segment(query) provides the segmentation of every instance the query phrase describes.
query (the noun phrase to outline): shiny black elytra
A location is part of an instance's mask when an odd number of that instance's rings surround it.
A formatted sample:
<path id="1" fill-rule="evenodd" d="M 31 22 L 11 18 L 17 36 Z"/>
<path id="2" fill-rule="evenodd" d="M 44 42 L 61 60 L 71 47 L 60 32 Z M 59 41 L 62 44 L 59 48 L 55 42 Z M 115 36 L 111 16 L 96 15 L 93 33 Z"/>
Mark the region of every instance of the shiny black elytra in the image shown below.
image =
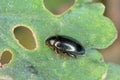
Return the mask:
<path id="1" fill-rule="evenodd" d="M 81 44 L 72 38 L 71 38 L 67 36 L 63 36 L 57 35 L 58 36 L 53 36 L 48 38 L 45 42 L 46 45 L 53 48 L 53 51 L 54 49 L 57 54 L 61 52 L 64 54 L 74 58 L 76 58 L 76 54 L 81 55 L 85 54 L 85 50 Z"/>

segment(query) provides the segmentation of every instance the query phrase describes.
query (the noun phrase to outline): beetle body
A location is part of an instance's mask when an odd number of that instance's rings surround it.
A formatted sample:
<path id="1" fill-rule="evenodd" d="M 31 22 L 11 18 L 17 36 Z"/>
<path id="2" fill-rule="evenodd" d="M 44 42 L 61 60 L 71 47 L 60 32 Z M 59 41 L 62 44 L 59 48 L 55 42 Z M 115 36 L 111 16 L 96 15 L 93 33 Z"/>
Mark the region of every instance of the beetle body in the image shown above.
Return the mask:
<path id="1" fill-rule="evenodd" d="M 47 39 L 45 43 L 47 43 L 45 44 L 53 48 L 57 54 L 58 53 L 61 52 L 69 56 L 76 58 L 76 54 L 80 55 L 78 54 L 83 55 L 85 52 L 85 50 L 82 46 L 82 45 L 72 38 L 71 38 L 67 36 L 63 36 L 57 35 L 59 36 L 53 36 Z"/>

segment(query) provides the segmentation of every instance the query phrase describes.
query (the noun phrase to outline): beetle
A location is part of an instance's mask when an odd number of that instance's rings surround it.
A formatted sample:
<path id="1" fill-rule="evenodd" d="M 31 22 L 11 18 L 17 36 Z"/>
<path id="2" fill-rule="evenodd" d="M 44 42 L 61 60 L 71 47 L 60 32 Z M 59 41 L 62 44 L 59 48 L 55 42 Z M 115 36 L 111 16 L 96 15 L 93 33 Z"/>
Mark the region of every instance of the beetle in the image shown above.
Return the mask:
<path id="1" fill-rule="evenodd" d="M 77 55 L 81 55 L 85 54 L 85 49 L 84 48 L 79 42 L 72 38 L 67 36 L 59 35 L 55 35 L 57 36 L 52 36 L 46 39 L 45 44 L 50 47 L 58 54 L 61 52 L 64 54 L 74 58 L 78 57 L 75 55 L 79 54 Z"/>

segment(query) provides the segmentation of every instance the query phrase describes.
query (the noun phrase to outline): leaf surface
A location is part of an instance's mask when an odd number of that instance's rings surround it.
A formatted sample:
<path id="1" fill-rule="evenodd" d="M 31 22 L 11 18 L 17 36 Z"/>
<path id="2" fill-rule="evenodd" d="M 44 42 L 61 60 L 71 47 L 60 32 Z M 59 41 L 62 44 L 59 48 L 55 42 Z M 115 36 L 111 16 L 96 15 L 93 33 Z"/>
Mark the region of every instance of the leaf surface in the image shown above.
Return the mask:
<path id="1" fill-rule="evenodd" d="M 0 70 L 0 79 L 3 79 L 3 77 L 7 76 L 15 80 L 66 80 L 102 80 L 102 77 L 104 73 L 105 75 L 107 69 L 107 65 L 103 62 L 102 61 L 102 57 L 100 53 L 94 49 L 91 48 L 98 48 L 100 49 L 108 47 L 115 39 L 116 34 L 116 30 L 112 22 L 107 18 L 103 16 L 103 14 L 104 8 L 102 4 L 94 3 L 95 4 L 87 3 L 88 2 L 92 1 L 90 0 L 76 0 L 75 4 L 65 12 L 61 15 L 56 15 L 50 14 L 49 10 L 46 9 L 44 5 L 42 0 L 1 0 L 0 5 L 0 51 L 2 55 L 5 49 L 10 50 L 13 57 L 9 64 Z M 77 59 L 65 56 L 61 56 L 59 57 L 54 54 L 54 51 L 50 49 L 45 44 L 45 40 L 52 35 L 64 35 L 72 37 L 78 41 L 85 47 L 86 51 L 86 55 L 82 56 L 78 55 Z M 26 47 L 20 43 L 20 41 L 16 38 L 15 33 L 16 35 L 15 31 L 18 26 L 22 29 L 26 31 L 25 27 L 34 35 L 29 35 L 33 37 L 35 41 L 35 45 L 36 43 L 35 49 L 26 49 Z M 20 40 L 24 41 L 29 34 L 23 33 L 19 33 Z M 30 39 L 26 40 L 32 42 L 29 42 L 28 46 L 33 43 L 31 39 L 29 40 Z M 22 43 L 25 44 L 27 43 Z"/>

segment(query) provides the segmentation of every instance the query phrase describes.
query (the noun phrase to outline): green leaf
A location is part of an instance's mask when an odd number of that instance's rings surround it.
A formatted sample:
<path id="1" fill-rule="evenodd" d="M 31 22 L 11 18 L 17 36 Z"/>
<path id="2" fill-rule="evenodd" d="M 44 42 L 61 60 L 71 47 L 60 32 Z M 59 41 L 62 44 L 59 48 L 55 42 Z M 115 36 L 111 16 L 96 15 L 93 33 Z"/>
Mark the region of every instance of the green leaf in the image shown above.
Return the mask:
<path id="1" fill-rule="evenodd" d="M 106 79 L 107 80 L 120 80 L 120 75 L 119 77 L 120 71 L 120 65 L 116 64 L 108 63 L 108 70 L 107 74 L 108 72 Z"/>
<path id="2" fill-rule="evenodd" d="M 1 65 L 2 69 L 0 71 L 0 79 L 2 79 L 7 78 L 5 79 L 11 78 L 14 80 L 69 80 L 102 80 L 103 78 L 102 76 L 106 73 L 107 67 L 107 65 L 103 62 L 102 61 L 102 57 L 100 53 L 94 49 L 91 48 L 99 48 L 99 49 L 107 47 L 115 40 L 116 32 L 116 30 L 114 26 L 110 20 L 102 15 L 103 13 L 104 8 L 102 4 L 95 4 L 85 3 L 90 1 L 92 0 L 79 0 L 75 2 L 75 3 L 68 11 L 61 15 L 56 15 L 50 14 L 49 10 L 46 9 L 43 3 L 43 0 L 11 0 L 13 1 L 7 0 L 1 0 L 0 5 L 0 13 L 1 11 L 0 18 L 0 46 L 1 58 L 4 53 L 4 51 L 8 50 L 11 55 L 12 53 L 12 58 L 10 62 L 6 64 L 7 63 L 5 63 Z M 86 55 L 82 56 L 77 55 L 77 59 L 65 56 L 57 56 L 54 52 L 53 50 L 49 49 L 50 48 L 45 45 L 45 40 L 52 35 L 66 35 L 74 38 L 78 41 L 85 47 L 86 51 Z M 34 46 L 30 49 L 29 46 Z M 0 58 L 0 63 L 2 62 Z"/>
<path id="3" fill-rule="evenodd" d="M 77 5 L 68 11 L 65 15 L 61 16 L 62 17 L 61 20 L 62 21 L 60 26 L 61 32 L 60 30 L 60 34 L 66 34 L 66 35 L 74 37 L 76 39 L 82 43 L 85 47 L 90 48 L 88 47 L 95 48 L 99 48 L 99 49 L 108 47 L 116 38 L 116 36 L 115 36 L 117 32 L 116 31 L 115 27 L 112 26 L 114 26 L 112 22 L 107 18 L 103 16 L 103 12 L 104 8 L 102 4 L 85 4 L 81 5 Z M 112 32 L 112 36 L 111 34 Z"/>
<path id="4" fill-rule="evenodd" d="M 101 80 L 102 78 L 102 76 L 105 72 L 107 67 L 105 63 L 103 62 L 101 62 L 102 57 L 97 51 L 93 50 L 88 50 L 88 52 L 86 52 L 86 56 L 79 56 L 79 58 L 77 59 L 65 58 L 67 59 L 60 58 L 56 58 L 56 56 L 55 55 L 53 59 L 53 56 L 46 58 L 36 57 L 36 55 L 31 59 L 27 59 L 31 61 L 27 61 L 23 59 L 21 59 L 23 58 L 17 55 L 13 55 L 15 56 L 14 61 L 14 63 L 12 64 L 4 70 L 0 72 L 0 75 L 5 76 L 3 75 L 8 75 L 15 79 L 19 80 L 26 79 L 26 80 L 33 79 L 37 80 L 42 79 L 40 80 L 45 79 L 49 80 L 56 79 L 54 80 L 58 79 L 67 80 L 65 79 L 76 80 L 80 80 L 78 79 L 87 80 L 91 79 L 94 80 Z M 34 54 L 30 54 L 29 52 L 30 55 L 34 56 Z M 89 55 L 88 53 L 89 51 Z M 12 70 L 12 74 L 11 72 Z M 96 58 L 93 58 L 94 57 Z M 37 63 L 38 62 L 40 63 Z"/>

